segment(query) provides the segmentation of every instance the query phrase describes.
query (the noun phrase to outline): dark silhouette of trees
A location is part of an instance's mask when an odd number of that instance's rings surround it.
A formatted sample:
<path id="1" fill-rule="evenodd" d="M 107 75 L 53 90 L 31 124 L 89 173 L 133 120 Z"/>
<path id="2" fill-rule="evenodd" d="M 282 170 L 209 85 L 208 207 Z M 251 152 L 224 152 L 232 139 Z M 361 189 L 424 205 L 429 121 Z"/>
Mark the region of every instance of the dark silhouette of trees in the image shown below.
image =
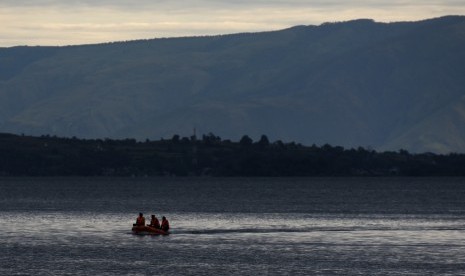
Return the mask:
<path id="1" fill-rule="evenodd" d="M 404 150 L 381 152 L 363 148 L 350 149 L 326 144 L 320 147 L 315 145 L 305 146 L 293 142 L 287 143 L 279 140 L 271 143 L 265 135 L 261 136 L 260 140 L 254 143 L 250 137 L 245 135 L 237 142 L 222 139 L 211 132 L 198 140 L 175 135 L 170 139 L 137 141 L 133 139 L 116 140 L 108 139 L 96 139 L 60 138 L 53 136 L 32 137 L 24 135 L 0 134 L 0 176 L 165 176 L 169 175 L 184 176 L 360 176 L 465 176 L 465 154 L 456 154 L 440 155 L 431 153 L 413 154 Z"/>
<path id="2" fill-rule="evenodd" d="M 240 140 L 239 142 L 241 146 L 248 146 L 252 145 L 253 141 L 248 135 L 244 135 Z"/>
<path id="3" fill-rule="evenodd" d="M 176 134 L 174 135 L 173 135 L 172 139 L 171 139 L 173 143 L 178 143 L 180 140 L 180 136 Z"/>
<path id="4" fill-rule="evenodd" d="M 266 135 L 262 135 L 260 139 L 257 143 L 259 145 L 263 147 L 269 146 L 270 143 L 268 137 Z"/>

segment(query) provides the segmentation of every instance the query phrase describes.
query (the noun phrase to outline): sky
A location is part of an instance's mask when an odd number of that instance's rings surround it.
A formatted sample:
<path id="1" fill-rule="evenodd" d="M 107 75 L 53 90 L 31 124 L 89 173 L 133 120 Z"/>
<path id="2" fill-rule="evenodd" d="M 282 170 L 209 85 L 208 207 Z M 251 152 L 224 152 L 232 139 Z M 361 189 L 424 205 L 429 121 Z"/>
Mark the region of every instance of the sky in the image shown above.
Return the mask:
<path id="1" fill-rule="evenodd" d="M 318 25 L 325 22 L 345 21 L 362 18 L 369 18 L 381 22 L 413 21 L 448 15 L 465 15 L 465 0 L 307 0 L 100 0 L 0 0 L 0 47 L 8 47 L 20 45 L 37 45 L 58 46 L 167 37 L 196 36 L 277 30 L 299 25 Z"/>

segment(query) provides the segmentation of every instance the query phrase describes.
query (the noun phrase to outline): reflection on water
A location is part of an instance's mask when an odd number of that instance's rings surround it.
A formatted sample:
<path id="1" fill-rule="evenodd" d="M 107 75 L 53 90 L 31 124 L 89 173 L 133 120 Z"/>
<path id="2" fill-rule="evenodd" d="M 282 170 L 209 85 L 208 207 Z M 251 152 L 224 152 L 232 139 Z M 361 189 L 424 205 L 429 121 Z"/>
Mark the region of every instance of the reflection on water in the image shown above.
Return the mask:
<path id="1" fill-rule="evenodd" d="M 424 180 L 424 186 L 409 179 L 405 183 L 393 182 L 389 189 L 372 180 L 361 183 L 352 179 L 326 180 L 257 180 L 256 186 L 249 179 L 246 186 L 240 179 L 211 183 L 170 182 L 179 190 L 162 199 L 165 204 L 155 215 L 166 215 L 170 220 L 172 231 L 170 236 L 133 235 L 130 229 L 139 211 L 144 211 L 147 218 L 158 205 L 145 198 L 171 189 L 163 182 L 108 182 L 90 179 L 78 188 L 79 179 L 63 180 L 19 180 L 18 185 L 11 179 L 0 184 L 0 275 L 276 275 L 465 275 L 465 216 L 463 212 L 463 203 L 455 198 L 464 194 L 464 188 L 460 179 L 452 179 L 451 182 L 435 184 L 437 180 Z M 384 209 L 371 199 L 366 199 L 367 195 L 382 198 L 373 187 L 378 187 L 384 198 Z M 349 194 L 357 198 L 346 199 L 342 191 L 347 188 L 347 183 L 352 184 Z M 131 185 L 136 186 L 137 192 L 129 193 Z M 407 212 L 403 211 L 407 206 L 413 207 Z M 428 195 L 440 196 L 429 200 Z M 279 202 L 279 208 L 272 204 Z M 134 208 L 140 202 L 140 208 Z"/>
<path id="2" fill-rule="evenodd" d="M 439 217 L 422 215 L 412 216 L 356 216 L 285 214 L 241 214 L 179 213 L 167 214 L 173 226 L 172 234 L 168 236 L 148 236 L 132 235 L 130 228 L 136 214 L 124 213 L 117 214 L 54 212 L 22 213 L 9 212 L 0 215 L 1 231 L 0 275 L 13 275 L 18 266 L 12 267 L 10 263 L 23 263 L 19 267 L 22 273 L 38 275 L 72 275 L 141 274 L 161 270 L 166 274 L 215 274 L 219 273 L 234 274 L 265 274 L 292 273 L 296 274 L 345 275 L 397 275 L 401 274 L 418 275 L 465 272 L 465 219 L 453 216 Z"/>

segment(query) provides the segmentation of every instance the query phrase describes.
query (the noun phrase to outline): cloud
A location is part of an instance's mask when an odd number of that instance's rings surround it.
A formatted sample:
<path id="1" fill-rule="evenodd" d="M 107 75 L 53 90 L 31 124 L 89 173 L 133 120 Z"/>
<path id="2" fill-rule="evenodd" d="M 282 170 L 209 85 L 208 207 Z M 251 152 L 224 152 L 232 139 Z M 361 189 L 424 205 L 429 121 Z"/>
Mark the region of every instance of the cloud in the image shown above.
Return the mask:
<path id="1" fill-rule="evenodd" d="M 465 14 L 465 5 L 462 0 L 439 1 L 435 0 L 416 0 L 412 1 L 398 0 L 360 0 L 356 1 L 342 0 L 315 0 L 311 1 L 297 0 L 238 0 L 232 1 L 216 0 L 61 0 L 0 0 L 0 46 L 26 45 L 62 45 L 95 43 L 111 41 L 163 37 L 219 34 L 273 30 L 299 25 L 311 25 L 325 22 L 342 21 L 360 18 L 370 18 L 380 21 L 411 21 L 451 14 Z"/>

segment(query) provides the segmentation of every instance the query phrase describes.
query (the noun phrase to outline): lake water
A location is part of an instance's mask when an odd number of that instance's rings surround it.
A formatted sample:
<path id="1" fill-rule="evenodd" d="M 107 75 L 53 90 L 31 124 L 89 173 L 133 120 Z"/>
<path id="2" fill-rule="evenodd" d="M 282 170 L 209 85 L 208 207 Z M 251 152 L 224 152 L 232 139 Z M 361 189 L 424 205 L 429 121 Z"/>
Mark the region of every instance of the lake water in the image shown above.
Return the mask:
<path id="1" fill-rule="evenodd" d="M 2 178 L 0 182 L 0 275 L 465 275 L 465 178 L 236 178 L 196 178 L 112 179 L 90 178 Z M 148 221 L 150 214 L 168 217 L 172 228 L 170 236 L 133 235 L 130 230 L 139 212 L 143 212 Z"/>

